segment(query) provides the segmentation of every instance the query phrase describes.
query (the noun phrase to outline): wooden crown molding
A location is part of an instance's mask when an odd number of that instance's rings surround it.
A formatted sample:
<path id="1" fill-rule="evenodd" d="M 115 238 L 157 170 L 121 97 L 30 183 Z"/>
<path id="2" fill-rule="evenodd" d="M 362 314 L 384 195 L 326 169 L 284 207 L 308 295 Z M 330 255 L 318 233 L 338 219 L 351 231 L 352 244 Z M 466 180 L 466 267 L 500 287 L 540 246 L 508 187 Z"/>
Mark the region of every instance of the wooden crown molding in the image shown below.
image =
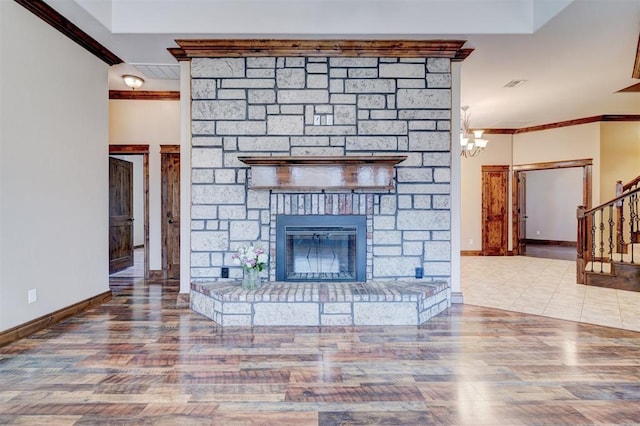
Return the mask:
<path id="1" fill-rule="evenodd" d="M 635 93 L 640 92 L 640 83 L 635 83 L 637 84 L 634 84 L 625 88 L 619 90 L 615 93 Z"/>
<path id="2" fill-rule="evenodd" d="M 106 48 L 54 9 L 41 0 L 14 0 L 19 4 L 82 47 L 110 66 L 124 62 L 120 58 Z"/>
<path id="3" fill-rule="evenodd" d="M 470 55 L 473 49 L 463 49 L 464 40 L 284 40 L 262 39 L 180 39 L 176 41 L 178 48 L 169 48 L 168 51 L 179 61 L 189 60 L 193 58 L 222 57 L 267 56 L 344 57 L 434 57 L 449 58 L 455 61 L 461 61 Z"/>
<path id="4" fill-rule="evenodd" d="M 632 78 L 639 79 L 640 79 L 640 36 L 639 34 L 638 45 L 637 43 L 636 53 L 633 70 L 632 73 Z"/>
<path id="5" fill-rule="evenodd" d="M 180 91 L 155 91 L 121 90 L 109 90 L 109 99 L 116 100 L 180 100 Z"/>
<path id="6" fill-rule="evenodd" d="M 552 129 L 599 122 L 626 121 L 640 121 L 640 115 L 600 115 L 598 116 L 586 117 L 584 118 L 565 121 L 517 129 L 513 132 L 516 134 L 532 132 Z"/>
<path id="7" fill-rule="evenodd" d="M 499 128 L 495 129 L 483 129 L 484 134 L 506 134 L 511 135 L 515 133 L 517 129 Z"/>
<path id="8" fill-rule="evenodd" d="M 621 122 L 619 121 L 631 122 L 640 121 L 640 115 L 598 115 L 600 116 L 595 116 L 553 123 L 516 129 L 484 129 L 484 134 L 508 134 L 512 135 L 559 128 L 592 123 L 597 122 Z"/>

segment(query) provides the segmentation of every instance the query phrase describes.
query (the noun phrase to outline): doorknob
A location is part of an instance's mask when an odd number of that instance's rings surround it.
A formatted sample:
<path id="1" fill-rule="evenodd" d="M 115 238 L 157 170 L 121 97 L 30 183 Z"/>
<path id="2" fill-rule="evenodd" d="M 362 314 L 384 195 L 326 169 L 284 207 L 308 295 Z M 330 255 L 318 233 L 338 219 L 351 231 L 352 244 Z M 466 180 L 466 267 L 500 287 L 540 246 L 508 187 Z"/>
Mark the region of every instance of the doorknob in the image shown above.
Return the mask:
<path id="1" fill-rule="evenodd" d="M 174 220 L 173 219 L 169 219 L 168 222 L 169 224 L 173 224 L 174 222 Z"/>

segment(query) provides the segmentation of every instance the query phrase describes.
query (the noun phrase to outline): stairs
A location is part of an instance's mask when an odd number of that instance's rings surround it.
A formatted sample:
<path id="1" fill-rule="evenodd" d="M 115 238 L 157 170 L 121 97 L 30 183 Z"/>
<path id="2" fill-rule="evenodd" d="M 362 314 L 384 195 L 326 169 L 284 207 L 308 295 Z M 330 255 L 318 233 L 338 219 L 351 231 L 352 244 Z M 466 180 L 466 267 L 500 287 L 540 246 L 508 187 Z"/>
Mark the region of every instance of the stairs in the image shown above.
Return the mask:
<path id="1" fill-rule="evenodd" d="M 583 206 L 577 206 L 577 258 L 576 265 L 577 283 L 640 292 L 640 175 L 624 186 L 621 181 L 616 182 L 616 197 L 596 207 L 587 209 Z"/>
<path id="2" fill-rule="evenodd" d="M 627 253 L 612 253 L 609 259 L 598 261 L 592 261 L 587 263 L 585 269 L 585 284 L 595 286 L 640 292 L 640 243 L 627 244 Z"/>

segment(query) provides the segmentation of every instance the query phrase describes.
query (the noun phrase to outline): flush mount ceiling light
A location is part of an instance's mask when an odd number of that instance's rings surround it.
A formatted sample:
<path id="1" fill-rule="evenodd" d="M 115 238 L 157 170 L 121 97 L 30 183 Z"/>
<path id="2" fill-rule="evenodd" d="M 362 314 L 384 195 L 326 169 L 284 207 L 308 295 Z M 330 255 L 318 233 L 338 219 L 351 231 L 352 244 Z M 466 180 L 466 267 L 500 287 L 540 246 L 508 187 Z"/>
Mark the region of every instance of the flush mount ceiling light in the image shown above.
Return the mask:
<path id="1" fill-rule="evenodd" d="M 475 156 L 486 148 L 489 140 L 482 139 L 483 130 L 475 130 L 471 131 L 469 127 L 470 123 L 470 115 L 467 111 L 469 107 L 467 106 L 462 106 L 461 109 L 463 113 L 461 125 L 462 129 L 461 130 L 460 139 L 461 151 L 460 155 L 467 158 Z"/>
<path id="2" fill-rule="evenodd" d="M 132 75 L 123 75 L 122 78 L 125 84 L 126 85 L 133 90 L 140 88 L 143 84 L 145 80 L 140 77 Z"/>

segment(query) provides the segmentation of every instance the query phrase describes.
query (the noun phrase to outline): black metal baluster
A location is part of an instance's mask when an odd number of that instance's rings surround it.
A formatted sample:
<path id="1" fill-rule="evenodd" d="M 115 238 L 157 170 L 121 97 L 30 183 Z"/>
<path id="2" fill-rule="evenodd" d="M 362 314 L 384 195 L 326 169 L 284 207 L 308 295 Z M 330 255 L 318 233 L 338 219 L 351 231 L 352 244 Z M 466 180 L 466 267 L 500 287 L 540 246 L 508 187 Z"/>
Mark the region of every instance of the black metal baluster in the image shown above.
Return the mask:
<path id="1" fill-rule="evenodd" d="M 610 260 L 613 260 L 614 238 L 614 227 L 615 223 L 613 217 L 613 211 L 614 213 L 613 205 L 609 205 L 608 214 L 609 212 L 608 226 L 609 224 L 609 234 L 608 239 L 609 247 L 609 251 L 608 255 Z"/>
<path id="2" fill-rule="evenodd" d="M 605 228 L 604 221 L 604 207 L 600 211 L 600 221 L 598 226 L 599 230 L 599 252 L 600 270 L 601 274 L 603 272 L 604 248 L 604 232 Z"/>
<path id="3" fill-rule="evenodd" d="M 640 227 L 640 218 L 638 214 L 638 194 L 636 193 L 631 196 L 629 200 L 630 220 L 630 240 L 629 240 L 631 248 L 631 263 L 635 263 L 634 254 L 635 252 L 634 247 L 635 249 L 634 243 L 638 242 L 636 235 Z"/>
<path id="4" fill-rule="evenodd" d="M 625 220 L 624 209 L 624 200 L 620 200 L 619 202 L 620 210 L 619 208 L 620 214 L 619 221 L 620 219 L 619 230 L 620 228 L 618 245 L 620 252 L 621 262 L 623 259 L 625 248 L 624 229 Z"/>
<path id="5" fill-rule="evenodd" d="M 595 250 L 596 244 L 595 236 L 596 234 L 596 218 L 597 216 L 595 211 L 591 215 L 591 246 L 590 250 L 591 254 L 591 272 L 594 272 L 595 256 L 596 248 Z"/>

